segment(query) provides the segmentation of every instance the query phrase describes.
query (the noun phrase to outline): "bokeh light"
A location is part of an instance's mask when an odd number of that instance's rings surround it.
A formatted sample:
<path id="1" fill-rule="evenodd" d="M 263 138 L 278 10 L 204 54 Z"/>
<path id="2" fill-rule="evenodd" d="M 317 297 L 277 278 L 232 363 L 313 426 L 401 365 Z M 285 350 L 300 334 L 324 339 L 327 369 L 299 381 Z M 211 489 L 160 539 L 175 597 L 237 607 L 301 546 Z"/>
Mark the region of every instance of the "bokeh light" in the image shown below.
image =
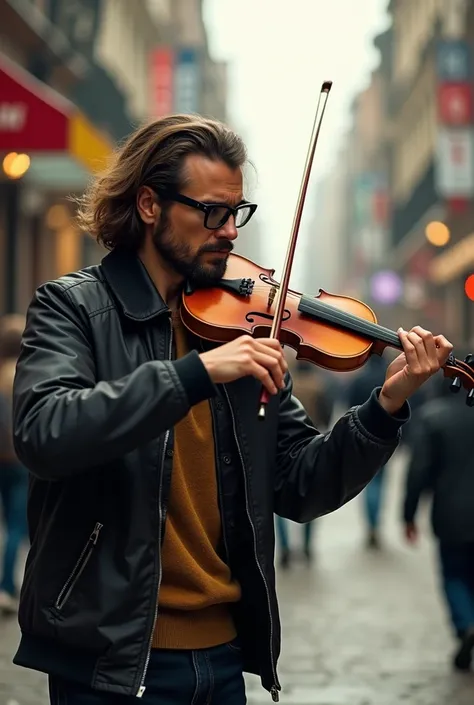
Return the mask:
<path id="1" fill-rule="evenodd" d="M 443 223 L 439 221 L 432 221 L 426 226 L 425 233 L 427 239 L 429 243 L 437 247 L 441 247 L 446 245 L 450 239 L 450 232 L 448 227 Z"/>
<path id="2" fill-rule="evenodd" d="M 4 172 L 9 179 L 19 179 L 27 172 L 30 166 L 30 157 L 26 154 L 11 152 L 4 157 L 2 165 Z"/>
<path id="3" fill-rule="evenodd" d="M 396 303 L 400 298 L 402 294 L 402 281 L 396 272 L 389 270 L 382 270 L 373 275 L 371 282 L 371 293 L 374 300 L 380 303 L 389 304 Z"/>
<path id="4" fill-rule="evenodd" d="M 466 295 L 469 299 L 474 301 L 474 274 L 471 274 L 466 278 L 464 286 L 465 291 Z"/>

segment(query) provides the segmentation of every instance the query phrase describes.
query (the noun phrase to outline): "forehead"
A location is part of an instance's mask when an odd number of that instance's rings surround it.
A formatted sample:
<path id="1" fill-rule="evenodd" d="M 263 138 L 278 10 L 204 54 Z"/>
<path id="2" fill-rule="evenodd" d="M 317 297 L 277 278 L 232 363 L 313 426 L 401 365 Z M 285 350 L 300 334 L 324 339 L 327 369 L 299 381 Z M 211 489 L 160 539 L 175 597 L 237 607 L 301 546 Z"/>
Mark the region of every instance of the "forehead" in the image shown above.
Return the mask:
<path id="1" fill-rule="evenodd" d="M 182 191 L 187 195 L 197 200 L 233 203 L 237 203 L 242 200 L 243 180 L 241 168 L 231 169 L 222 161 L 213 161 L 201 155 L 192 155 L 186 158 L 185 166 L 186 186 Z"/>

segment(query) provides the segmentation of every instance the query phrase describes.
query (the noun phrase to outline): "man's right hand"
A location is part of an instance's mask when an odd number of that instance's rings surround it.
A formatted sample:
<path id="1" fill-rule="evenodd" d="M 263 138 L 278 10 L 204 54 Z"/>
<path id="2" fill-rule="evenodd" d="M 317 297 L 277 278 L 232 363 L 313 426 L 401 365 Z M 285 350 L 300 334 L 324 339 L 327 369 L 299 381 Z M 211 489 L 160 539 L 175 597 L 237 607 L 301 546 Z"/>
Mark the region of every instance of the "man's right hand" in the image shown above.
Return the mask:
<path id="1" fill-rule="evenodd" d="M 201 354 L 200 357 L 210 377 L 214 383 L 228 383 L 246 376 L 252 376 L 259 380 L 271 395 L 277 394 L 278 389 L 283 389 L 285 385 L 284 376 L 288 368 L 280 342 L 275 339 L 265 338 L 255 339 L 248 335 L 244 335 L 232 341 Z"/>

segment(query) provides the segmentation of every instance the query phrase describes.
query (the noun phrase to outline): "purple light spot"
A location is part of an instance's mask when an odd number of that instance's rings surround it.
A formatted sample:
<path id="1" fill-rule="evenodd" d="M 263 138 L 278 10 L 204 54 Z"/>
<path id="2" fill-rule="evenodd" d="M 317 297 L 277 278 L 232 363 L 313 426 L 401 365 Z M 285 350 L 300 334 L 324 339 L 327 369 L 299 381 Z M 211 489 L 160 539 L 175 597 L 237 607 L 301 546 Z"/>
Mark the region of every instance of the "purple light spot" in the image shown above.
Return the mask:
<path id="1" fill-rule="evenodd" d="M 388 304 L 392 304 L 398 301 L 402 294 L 402 282 L 400 278 L 395 272 L 388 270 L 384 270 L 376 273 L 371 279 L 371 293 L 373 298 L 380 303 Z"/>

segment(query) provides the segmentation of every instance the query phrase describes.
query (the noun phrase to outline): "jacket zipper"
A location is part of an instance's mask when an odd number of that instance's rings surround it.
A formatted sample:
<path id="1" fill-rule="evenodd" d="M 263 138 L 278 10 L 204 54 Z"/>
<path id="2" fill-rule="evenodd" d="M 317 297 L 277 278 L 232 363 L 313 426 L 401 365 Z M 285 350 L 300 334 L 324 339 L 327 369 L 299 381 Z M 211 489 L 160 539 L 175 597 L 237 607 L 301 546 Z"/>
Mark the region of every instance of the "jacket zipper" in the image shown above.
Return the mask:
<path id="1" fill-rule="evenodd" d="M 161 541 L 164 516 L 161 503 L 162 497 L 162 491 L 163 473 L 165 461 L 165 456 L 170 433 L 169 429 L 165 434 L 163 446 L 161 467 L 159 487 L 158 505 L 159 509 L 159 535 L 158 540 L 159 562 L 159 567 L 158 586 L 155 594 L 156 601 L 153 625 L 150 637 L 147 656 L 139 688 L 136 697 L 142 698 L 147 688 L 144 685 L 151 655 L 153 636 L 158 616 L 159 593 L 162 577 L 161 546 Z M 170 327 L 169 360 L 173 359 L 172 358 L 173 330 L 171 318 L 169 320 Z"/>
<path id="2" fill-rule="evenodd" d="M 254 541 L 254 552 L 256 563 L 260 572 L 265 588 L 267 597 L 270 625 L 270 653 L 274 682 L 270 690 L 270 692 L 273 702 L 279 702 L 279 694 L 280 686 L 276 672 L 273 648 L 273 622 L 271 610 L 270 596 L 267 582 L 262 568 L 258 558 L 256 533 L 250 510 L 248 498 L 247 478 L 243 456 L 238 439 L 236 427 L 235 416 L 227 389 L 223 384 L 224 392 L 228 402 L 232 420 L 233 432 L 244 475 L 244 480 L 246 507 L 247 515 L 252 529 Z"/>
<path id="3" fill-rule="evenodd" d="M 216 436 L 216 430 L 217 426 L 215 418 L 215 413 L 212 401 L 210 401 L 210 406 L 213 425 L 214 446 L 216 461 L 216 472 L 220 505 L 221 509 L 222 529 L 222 534 L 224 546 L 226 554 L 226 561 L 229 568 L 230 554 L 227 542 L 225 527 L 224 505 L 222 491 L 222 486 L 221 477 L 217 467 L 218 451 Z M 201 350 L 205 352 L 205 347 L 201 338 L 200 342 Z"/>
<path id="4" fill-rule="evenodd" d="M 216 459 L 216 472 L 218 489 L 221 512 L 222 531 L 222 535 L 226 557 L 226 562 L 229 567 L 230 557 L 230 553 L 228 547 L 226 535 L 225 524 L 224 505 L 222 491 L 222 486 L 221 477 L 217 465 L 218 452 L 215 429 L 216 429 L 215 415 L 213 407 L 210 401 L 211 413 L 213 422 L 214 434 L 214 444 Z"/>
<path id="5" fill-rule="evenodd" d="M 103 524 L 97 522 L 74 567 L 57 598 L 55 604 L 56 609 L 61 610 L 68 600 L 81 575 L 88 563 L 90 559 L 95 546 L 97 543 L 100 532 L 103 527 Z"/>

